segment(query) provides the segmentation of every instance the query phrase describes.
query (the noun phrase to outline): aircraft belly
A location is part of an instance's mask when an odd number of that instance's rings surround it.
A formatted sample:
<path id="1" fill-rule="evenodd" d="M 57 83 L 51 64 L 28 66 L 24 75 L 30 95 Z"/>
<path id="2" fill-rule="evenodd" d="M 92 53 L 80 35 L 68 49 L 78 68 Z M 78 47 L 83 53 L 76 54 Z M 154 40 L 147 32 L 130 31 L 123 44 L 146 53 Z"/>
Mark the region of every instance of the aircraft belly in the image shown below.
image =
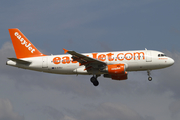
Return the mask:
<path id="1" fill-rule="evenodd" d="M 128 65 L 127 71 L 143 71 L 147 70 L 152 69 L 150 63 L 147 63 L 143 61 L 138 61 L 140 62 L 129 62 Z"/>

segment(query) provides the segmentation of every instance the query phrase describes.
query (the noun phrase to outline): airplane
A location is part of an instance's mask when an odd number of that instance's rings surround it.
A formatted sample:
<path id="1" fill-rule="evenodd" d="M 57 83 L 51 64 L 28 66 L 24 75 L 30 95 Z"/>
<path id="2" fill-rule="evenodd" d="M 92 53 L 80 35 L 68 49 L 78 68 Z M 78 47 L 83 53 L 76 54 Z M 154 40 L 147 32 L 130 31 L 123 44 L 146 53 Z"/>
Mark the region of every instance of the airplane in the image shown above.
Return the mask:
<path id="1" fill-rule="evenodd" d="M 24 35 L 20 30 L 16 28 L 11 28 L 13 29 L 9 29 L 10 36 L 12 41 L 15 52 L 17 58 L 7 58 L 9 59 L 6 63 L 6 65 L 26 69 L 43 72 L 50 73 L 58 74 L 75 75 L 93 75 L 90 79 L 94 86 L 98 86 L 99 84 L 97 78 L 102 75 L 106 78 L 110 78 L 113 80 L 119 81 L 128 79 L 128 72 L 135 71 L 147 71 L 148 79 L 149 81 L 153 80 L 150 73 L 152 70 L 165 68 L 170 66 L 174 64 L 174 60 L 172 58 L 168 57 L 163 53 L 158 51 L 145 49 L 145 50 L 124 51 L 106 52 L 81 53 L 76 52 L 71 50 L 63 49 L 65 54 L 59 55 L 46 55 L 40 52 Z"/>

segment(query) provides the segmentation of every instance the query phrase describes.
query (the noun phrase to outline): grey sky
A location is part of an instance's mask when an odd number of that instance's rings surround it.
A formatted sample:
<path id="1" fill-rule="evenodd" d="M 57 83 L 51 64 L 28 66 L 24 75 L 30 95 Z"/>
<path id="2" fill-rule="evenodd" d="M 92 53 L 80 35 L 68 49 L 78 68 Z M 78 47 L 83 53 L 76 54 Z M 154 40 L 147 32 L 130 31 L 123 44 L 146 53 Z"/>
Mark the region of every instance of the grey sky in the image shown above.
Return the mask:
<path id="1" fill-rule="evenodd" d="M 29 1 L 23 0 L 9 1 L 5 0 L 1 0 L 0 5 L 0 45 L 0 77 L 0 120 L 56 120 L 121 120 L 180 120 L 180 97 L 179 93 L 180 77 L 179 71 L 180 67 L 180 49 L 179 45 L 180 35 L 180 18 L 179 14 L 180 10 L 180 1 L 176 0 L 115 0 L 111 1 L 107 0 L 55 0 L 51 1 L 41 0 L 33 0 Z M 152 71 L 153 82 L 147 81 L 147 72 L 133 72 L 129 74 L 127 81 L 114 81 L 101 77 L 99 78 L 100 86 L 94 87 L 89 80 L 91 76 L 77 76 L 57 75 L 31 71 L 14 68 L 4 65 L 8 57 L 15 57 L 8 30 L 8 28 L 19 28 L 33 44 L 39 48 L 44 54 L 59 54 L 63 53 L 62 48 L 74 50 L 78 52 L 89 52 L 114 50 L 129 50 L 144 49 L 144 48 L 162 51 L 175 60 L 175 64 L 172 67 L 161 70 Z"/>

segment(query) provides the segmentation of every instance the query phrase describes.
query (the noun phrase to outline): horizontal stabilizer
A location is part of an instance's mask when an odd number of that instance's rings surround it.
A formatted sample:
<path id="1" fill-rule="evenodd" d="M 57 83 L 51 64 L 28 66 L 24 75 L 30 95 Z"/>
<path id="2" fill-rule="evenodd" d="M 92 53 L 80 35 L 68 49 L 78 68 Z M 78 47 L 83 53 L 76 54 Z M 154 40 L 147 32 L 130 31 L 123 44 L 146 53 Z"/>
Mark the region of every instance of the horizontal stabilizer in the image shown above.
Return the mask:
<path id="1" fill-rule="evenodd" d="M 8 59 L 20 64 L 31 64 L 31 62 L 19 59 L 15 58 L 8 58 Z"/>

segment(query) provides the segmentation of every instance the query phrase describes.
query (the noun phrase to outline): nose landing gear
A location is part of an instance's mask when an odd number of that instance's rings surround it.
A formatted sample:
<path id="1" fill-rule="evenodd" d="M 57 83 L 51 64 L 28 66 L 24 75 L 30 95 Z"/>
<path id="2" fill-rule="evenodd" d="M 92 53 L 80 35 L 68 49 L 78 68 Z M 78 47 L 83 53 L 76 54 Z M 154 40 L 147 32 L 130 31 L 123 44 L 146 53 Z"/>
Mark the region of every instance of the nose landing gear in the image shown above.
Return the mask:
<path id="1" fill-rule="evenodd" d="M 148 77 L 148 80 L 151 81 L 152 81 L 152 77 Z"/>
<path id="2" fill-rule="evenodd" d="M 151 74 L 149 69 L 147 72 L 147 73 L 149 77 L 148 78 L 149 81 L 152 81 L 152 77 L 150 76 Z"/>

